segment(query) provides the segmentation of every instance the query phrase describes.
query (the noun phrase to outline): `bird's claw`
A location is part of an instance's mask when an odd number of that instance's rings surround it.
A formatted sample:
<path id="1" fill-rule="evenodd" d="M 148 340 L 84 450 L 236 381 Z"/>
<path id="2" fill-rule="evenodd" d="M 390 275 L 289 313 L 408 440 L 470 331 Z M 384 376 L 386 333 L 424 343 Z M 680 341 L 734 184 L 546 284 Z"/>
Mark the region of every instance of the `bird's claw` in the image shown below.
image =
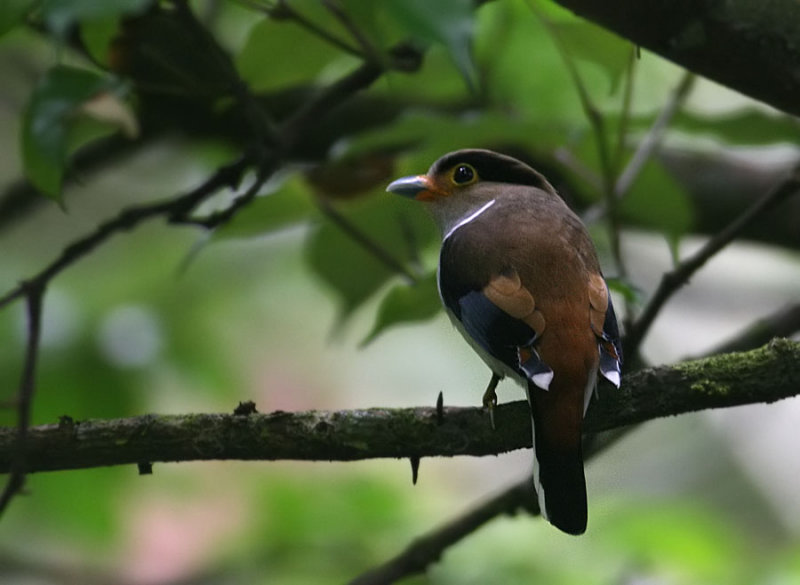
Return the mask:
<path id="1" fill-rule="evenodd" d="M 497 397 L 495 392 L 491 390 L 491 393 L 487 392 L 483 398 L 483 405 L 488 411 L 492 430 L 496 430 L 495 420 L 494 415 L 494 410 L 497 403 Z"/>
<path id="2" fill-rule="evenodd" d="M 483 407 L 487 409 L 489 414 L 492 430 L 496 430 L 494 415 L 494 410 L 497 404 L 497 396 L 495 390 L 500 379 L 498 375 L 493 375 L 482 398 Z"/>

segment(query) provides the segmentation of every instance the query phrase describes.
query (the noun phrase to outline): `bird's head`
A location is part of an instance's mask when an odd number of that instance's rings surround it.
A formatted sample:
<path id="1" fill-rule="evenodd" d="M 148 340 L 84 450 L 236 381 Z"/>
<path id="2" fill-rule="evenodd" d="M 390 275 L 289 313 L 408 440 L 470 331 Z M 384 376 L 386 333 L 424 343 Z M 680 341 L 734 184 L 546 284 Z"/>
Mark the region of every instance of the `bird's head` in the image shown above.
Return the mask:
<path id="1" fill-rule="evenodd" d="M 525 191 L 530 192 L 532 187 L 539 193 L 544 192 L 557 197 L 555 190 L 541 174 L 521 161 L 489 150 L 477 149 L 466 149 L 448 153 L 435 161 L 426 174 L 409 176 L 395 180 L 386 187 L 387 191 L 430 204 L 433 215 L 444 231 L 457 219 L 493 199 Z"/>

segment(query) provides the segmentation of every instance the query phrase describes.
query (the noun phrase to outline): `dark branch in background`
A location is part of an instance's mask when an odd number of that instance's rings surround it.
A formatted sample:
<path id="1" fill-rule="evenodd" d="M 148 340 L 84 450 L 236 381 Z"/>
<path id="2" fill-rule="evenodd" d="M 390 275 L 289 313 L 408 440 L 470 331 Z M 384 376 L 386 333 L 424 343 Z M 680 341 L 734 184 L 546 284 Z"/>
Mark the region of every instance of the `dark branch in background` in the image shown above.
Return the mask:
<path id="1" fill-rule="evenodd" d="M 560 5 L 692 71 L 794 115 L 800 115 L 800 76 L 792 73 L 800 70 L 800 46 L 796 41 L 800 36 L 800 4 L 793 0 L 776 0 L 766 3 L 737 0 L 729 2 L 703 0 L 676 2 L 672 0 L 615 0 L 611 2 L 599 2 L 595 0 L 554 0 Z"/>
<path id="2" fill-rule="evenodd" d="M 527 476 L 522 480 L 516 483 L 482 503 L 469 507 L 467 512 L 415 539 L 400 553 L 388 561 L 364 573 L 351 581 L 348 585 L 388 585 L 406 577 L 425 572 L 429 566 L 440 560 L 442 554 L 450 547 L 468 536 L 496 517 L 503 515 L 511 516 L 521 512 L 536 516 L 541 514 L 531 476 Z M 627 434 L 632 426 L 603 434 L 603 439 L 584 448 L 584 458 L 589 460 Z"/>
<path id="3" fill-rule="evenodd" d="M 227 222 L 254 199 L 264 183 L 279 167 L 285 154 L 293 149 L 311 131 L 321 118 L 354 94 L 367 87 L 383 73 L 384 69 L 377 63 L 367 63 L 311 97 L 277 130 L 268 114 L 255 99 L 238 75 L 229 57 L 208 32 L 195 18 L 185 1 L 179 0 L 175 5 L 184 25 L 192 29 L 195 37 L 205 43 L 218 69 L 224 73 L 231 91 L 252 133 L 248 152 L 237 161 L 220 168 L 198 187 L 187 193 L 161 202 L 131 207 L 120 212 L 116 217 L 101 224 L 92 232 L 67 246 L 56 259 L 34 276 L 0 297 L 0 310 L 23 297 L 27 297 L 29 309 L 29 340 L 22 381 L 18 394 L 19 412 L 13 460 L 9 460 L 5 470 L 11 474 L 0 497 L 0 514 L 23 485 L 25 473 L 35 465 L 29 455 L 28 431 L 32 396 L 35 388 L 34 367 L 37 360 L 42 298 L 50 281 L 67 268 L 84 257 L 115 234 L 133 229 L 143 222 L 160 216 L 175 224 L 186 224 L 214 228 Z M 251 186 L 226 209 L 200 219 L 192 215 L 200 204 L 223 188 L 236 189 L 248 169 L 255 169 L 255 178 Z M 419 66 L 420 55 L 402 47 L 391 54 L 399 69 Z M 155 461 L 150 457 L 141 457 L 138 461 Z"/>
<path id="4" fill-rule="evenodd" d="M 176 0 L 174 4 L 185 26 L 193 31 L 196 37 L 203 40 L 208 49 L 207 55 L 216 61 L 219 69 L 225 72 L 225 76 L 229 81 L 229 89 L 239 106 L 252 134 L 251 140 L 253 147 L 258 151 L 258 158 L 265 158 L 264 149 L 268 147 L 279 147 L 276 126 L 269 114 L 259 103 L 245 82 L 241 79 L 229 54 L 223 49 L 205 26 L 198 21 L 188 4 L 187 0 Z"/>
<path id="5" fill-rule="evenodd" d="M 25 293 L 27 301 L 28 337 L 23 367 L 18 395 L 17 414 L 18 425 L 13 437 L 13 452 L 7 469 L 9 473 L 4 490 L 0 495 L 0 517 L 11 500 L 24 486 L 25 475 L 28 470 L 27 452 L 28 448 L 28 435 L 31 417 L 32 403 L 36 385 L 36 370 L 41 330 L 41 322 L 43 299 L 45 290 L 44 285 L 35 282 L 25 284 Z"/>
<path id="6" fill-rule="evenodd" d="M 382 60 L 379 52 L 367 36 L 352 20 L 348 14 L 343 9 L 338 0 L 322 0 L 322 3 L 326 8 L 340 23 L 348 32 L 358 44 L 366 61 L 376 63 L 380 63 Z"/>
<path id="7" fill-rule="evenodd" d="M 274 7 L 267 8 L 256 2 L 243 2 L 248 6 L 256 10 L 264 10 L 272 18 L 277 20 L 286 19 L 294 20 L 298 24 L 336 48 L 354 56 L 363 58 L 364 56 L 359 50 L 306 18 L 302 14 L 298 12 L 285 0 L 278 0 Z"/>
<path id="8" fill-rule="evenodd" d="M 470 508 L 462 515 L 432 530 L 422 537 L 413 541 L 399 554 L 379 566 L 369 570 L 352 581 L 349 585 L 388 585 L 406 577 L 423 572 L 431 565 L 438 561 L 447 548 L 455 544 L 497 516 L 514 514 L 524 510 L 537 516 L 540 512 L 530 476 L 526 476 L 523 480 L 509 487 L 483 503 Z M 800 305 L 779 312 L 761 321 L 720 348 L 731 348 L 726 351 L 742 351 L 751 350 L 776 337 L 792 335 L 800 330 Z M 587 461 L 635 430 L 639 424 L 635 424 L 588 436 L 584 442 L 584 456 Z M 712 356 L 722 352 L 715 350 L 708 354 Z M 697 389 L 702 392 L 702 385 Z"/>
<path id="9" fill-rule="evenodd" d="M 65 183 L 72 184 L 76 176 L 84 176 L 108 167 L 141 149 L 147 142 L 141 136 L 139 140 L 133 141 L 120 135 L 116 135 L 106 139 L 102 139 L 83 148 L 70 160 L 69 168 L 71 169 L 66 178 Z M 24 218 L 30 213 L 46 205 L 53 205 L 50 200 L 41 196 L 30 182 L 24 179 L 19 179 L 9 184 L 0 194 L 0 231 L 9 227 Z"/>
<path id="10" fill-rule="evenodd" d="M 285 150 L 290 150 L 301 140 L 305 132 L 312 129 L 313 124 L 321 117 L 331 111 L 354 93 L 371 85 L 384 72 L 379 66 L 369 63 L 362 65 L 350 74 L 320 91 L 317 95 L 305 103 L 283 126 L 279 135 L 279 140 Z"/>
<path id="11" fill-rule="evenodd" d="M 195 217 L 188 215 L 196 206 L 187 206 L 185 211 L 170 215 L 169 223 L 187 225 L 193 225 L 212 229 L 220 226 L 231 220 L 242 208 L 252 202 L 266 181 L 277 168 L 277 161 L 270 159 L 264 159 L 258 167 L 254 181 L 243 194 L 239 196 L 226 208 L 204 217 Z M 236 184 L 230 187 L 235 188 Z M 246 167 L 241 170 L 246 171 Z"/>
<path id="12" fill-rule="evenodd" d="M 723 230 L 713 237 L 695 254 L 682 262 L 673 270 L 664 274 L 659 285 L 642 314 L 627 333 L 624 342 L 624 355 L 635 358 L 641 343 L 662 307 L 677 290 L 687 283 L 691 276 L 711 258 L 731 242 L 749 225 L 763 213 L 787 198 L 797 193 L 800 188 L 800 166 L 797 166 L 786 180 L 756 201 L 737 218 Z"/>
<path id="13" fill-rule="evenodd" d="M 442 526 L 416 539 L 401 553 L 387 562 L 370 570 L 351 581 L 348 585 L 385 585 L 416 574 L 424 573 L 430 565 L 439 560 L 441 556 L 452 544 L 461 540 L 478 529 L 491 520 L 500 515 L 513 515 L 523 510 L 535 516 L 539 512 L 538 503 L 531 478 L 516 484 L 482 504 L 472 507 L 465 514 Z"/>
<path id="14" fill-rule="evenodd" d="M 492 455 L 531 446 L 530 417 L 525 401 L 502 404 L 495 408 L 496 430 L 492 430 L 487 412 L 481 408 L 445 407 L 439 420 L 435 408 L 379 409 L 331 412 L 318 411 L 243 415 L 201 414 L 164 416 L 154 415 L 114 420 L 75 422 L 64 420 L 59 424 L 30 428 L 26 458 L 29 472 L 155 462 L 222 459 L 347 461 L 367 459 L 473 455 L 478 456 Z M 626 376 L 622 390 L 608 390 L 590 407 L 585 423 L 586 434 L 610 430 L 657 418 L 705 409 L 775 401 L 800 393 L 800 343 L 777 339 L 761 349 L 639 371 Z M 10 470 L 15 450 L 14 429 L 0 429 L 0 473 Z"/>
<path id="15" fill-rule="evenodd" d="M 65 248 L 58 257 L 41 271 L 19 286 L 0 297 L 0 309 L 25 295 L 31 282 L 43 288 L 62 271 L 84 257 L 115 234 L 133 229 L 143 222 L 155 217 L 164 216 L 179 222 L 184 220 L 185 216 L 201 202 L 222 188 L 236 188 L 244 171 L 251 165 L 249 158 L 243 157 L 237 161 L 219 169 L 201 185 L 181 196 L 152 204 L 131 207 L 120 212 L 116 217 L 101 224 L 90 234 L 73 242 Z"/>
<path id="16" fill-rule="evenodd" d="M 775 337 L 783 337 L 788 338 L 800 331 L 800 304 L 794 304 L 785 307 L 769 315 L 758 320 L 745 329 L 741 334 L 715 348 L 709 353 L 713 355 L 745 351 L 765 344 Z"/>

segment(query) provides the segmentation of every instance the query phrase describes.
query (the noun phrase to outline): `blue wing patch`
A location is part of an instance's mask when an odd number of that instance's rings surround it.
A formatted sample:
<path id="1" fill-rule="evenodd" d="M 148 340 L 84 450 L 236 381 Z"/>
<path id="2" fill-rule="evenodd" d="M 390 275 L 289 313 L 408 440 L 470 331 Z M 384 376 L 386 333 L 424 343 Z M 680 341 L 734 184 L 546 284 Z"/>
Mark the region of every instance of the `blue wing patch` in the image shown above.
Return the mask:
<path id="1" fill-rule="evenodd" d="M 536 339 L 536 332 L 524 322 L 509 315 L 493 303 L 480 291 L 471 291 L 457 299 L 458 310 L 454 312 L 468 335 L 490 355 L 532 381 L 538 386 L 547 389 L 553 376 L 552 370 L 542 362 L 533 345 Z"/>
<path id="2" fill-rule="evenodd" d="M 445 238 L 440 255 L 439 277 L 438 282 L 440 295 L 444 304 L 461 324 L 464 333 L 490 356 L 504 364 L 524 378 L 530 379 L 538 386 L 546 389 L 553 374 L 549 367 L 542 362 L 533 346 L 537 332 L 523 321 L 508 314 L 492 302 L 482 291 L 490 275 L 476 274 L 470 269 L 474 267 L 459 260 L 467 255 L 454 253 L 453 248 L 456 237 Z M 494 372 L 502 376 L 503 372 Z"/>

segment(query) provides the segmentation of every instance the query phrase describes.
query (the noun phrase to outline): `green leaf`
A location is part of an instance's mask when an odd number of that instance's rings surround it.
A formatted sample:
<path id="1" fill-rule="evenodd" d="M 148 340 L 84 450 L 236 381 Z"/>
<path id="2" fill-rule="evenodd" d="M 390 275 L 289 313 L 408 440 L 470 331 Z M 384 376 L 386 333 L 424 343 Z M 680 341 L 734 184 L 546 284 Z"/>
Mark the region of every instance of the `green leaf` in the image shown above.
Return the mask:
<path id="1" fill-rule="evenodd" d="M 610 546 L 624 550 L 628 561 L 648 567 L 656 574 L 669 568 L 673 570 L 679 569 L 675 583 L 727 583 L 746 582 L 741 580 L 743 563 L 749 556 L 744 552 L 747 548 L 736 528 L 710 512 L 696 505 L 681 505 L 657 506 L 629 503 L 630 511 L 615 518 L 614 526 L 609 525 L 606 535 Z"/>
<path id="2" fill-rule="evenodd" d="M 108 66 L 109 60 L 109 52 L 112 41 L 116 38 L 119 33 L 119 19 L 115 18 L 110 18 L 106 19 L 95 19 L 82 23 L 80 30 L 81 39 L 87 51 L 94 61 Z"/>
<path id="3" fill-rule="evenodd" d="M 390 14 L 403 28 L 410 37 L 424 43 L 437 43 L 446 47 L 453 61 L 469 86 L 473 87 L 476 76 L 472 53 L 472 44 L 474 24 L 474 9 L 472 0 L 439 0 L 435 2 L 428 0 L 391 0 L 386 4 Z"/>
<path id="4" fill-rule="evenodd" d="M 551 22 L 556 35 L 570 56 L 599 66 L 606 72 L 610 80 L 612 94 L 615 90 L 629 62 L 633 48 L 631 43 L 597 26 L 585 21 Z"/>
<path id="5" fill-rule="evenodd" d="M 27 176 L 36 187 L 50 198 L 60 200 L 60 193 L 70 142 L 70 135 L 78 116 L 80 108 L 96 95 L 111 88 L 115 82 L 111 79 L 89 70 L 59 65 L 51 69 L 38 84 L 31 96 L 23 116 L 21 135 L 23 165 Z"/>
<path id="6" fill-rule="evenodd" d="M 293 22 L 264 19 L 253 27 L 243 48 L 236 57 L 236 66 L 242 78 L 257 92 L 272 91 L 312 82 L 326 66 L 339 59 L 350 59 L 333 50 L 330 45 L 316 35 L 311 34 Z M 290 47 L 291 59 L 284 58 L 287 52 Z"/>
<path id="7" fill-rule="evenodd" d="M 381 302 L 372 330 L 362 342 L 362 346 L 371 343 L 375 338 L 389 327 L 404 323 L 427 320 L 435 316 L 441 308 L 441 302 L 439 297 L 435 273 L 431 273 L 416 283 L 411 285 L 404 284 L 398 285 L 391 289 Z"/>
<path id="8" fill-rule="evenodd" d="M 231 239 L 247 238 L 260 236 L 307 222 L 315 212 L 315 208 L 311 201 L 311 195 L 300 176 L 296 175 L 277 187 L 273 192 L 261 195 L 229 221 L 214 232 L 214 238 Z"/>
<path id="9" fill-rule="evenodd" d="M 675 238 L 687 232 L 692 224 L 694 213 L 690 198 L 677 182 L 663 168 L 657 161 L 650 161 L 645 165 L 633 185 L 631 190 L 623 200 L 620 209 L 624 217 L 630 221 L 660 231 L 669 236 Z"/>
<path id="10" fill-rule="evenodd" d="M 312 236 L 307 249 L 307 258 L 314 272 L 334 291 L 340 302 L 340 318 L 344 319 L 380 288 L 385 281 L 392 276 L 391 272 L 355 243 L 349 239 L 335 226 L 326 222 Z"/>
<path id="11" fill-rule="evenodd" d="M 44 21 L 49 29 L 58 36 L 62 37 L 66 35 L 70 27 L 77 23 L 93 20 L 104 20 L 116 18 L 125 15 L 142 13 L 154 0 L 44 0 L 42 4 L 42 14 Z"/>
<path id="12" fill-rule="evenodd" d="M 338 298 L 340 306 L 340 319 L 347 317 L 391 278 L 396 275 L 395 271 L 377 258 L 366 246 L 358 242 L 330 220 L 326 220 L 311 236 L 306 249 L 307 260 L 318 277 L 330 287 Z M 370 239 L 373 245 L 404 264 L 412 257 L 407 233 L 412 231 L 415 245 L 422 248 L 435 241 L 435 231 L 421 206 L 395 196 L 383 195 L 337 207 L 338 212 L 348 224 Z"/>
<path id="13" fill-rule="evenodd" d="M 493 104 L 507 104 L 509 111 L 515 111 L 543 124 L 569 124 L 571 128 L 586 126 L 586 118 L 572 80 L 565 68 L 563 59 L 541 19 L 537 18 L 525 2 L 488 2 L 481 7 L 478 13 L 479 32 L 475 44 L 475 55 L 487 89 Z"/>
<path id="14" fill-rule="evenodd" d="M 21 23 L 28 11 L 32 9 L 37 0 L 4 0 L 0 5 L 0 38 Z"/>

